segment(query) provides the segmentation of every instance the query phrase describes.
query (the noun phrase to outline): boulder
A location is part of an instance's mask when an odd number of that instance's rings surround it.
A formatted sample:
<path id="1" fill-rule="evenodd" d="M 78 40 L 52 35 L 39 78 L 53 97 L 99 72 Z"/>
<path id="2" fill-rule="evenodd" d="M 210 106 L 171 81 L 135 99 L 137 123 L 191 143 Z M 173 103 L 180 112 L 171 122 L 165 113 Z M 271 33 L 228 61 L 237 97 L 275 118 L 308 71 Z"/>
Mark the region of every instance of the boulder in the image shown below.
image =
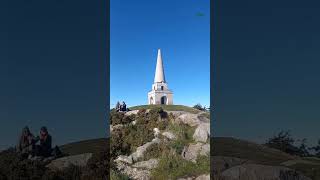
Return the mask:
<path id="1" fill-rule="evenodd" d="M 236 180 L 240 179 L 253 180 L 261 179 L 276 180 L 290 179 L 291 180 L 311 180 L 311 179 L 295 171 L 285 167 L 279 166 L 273 166 L 254 164 L 245 164 L 241 165 L 235 166 L 224 171 L 221 175 L 225 180 Z"/>
<path id="2" fill-rule="evenodd" d="M 88 160 L 92 157 L 92 153 L 84 153 L 86 154 L 82 154 L 70 156 L 59 158 L 52 161 L 45 167 L 47 167 L 52 170 L 62 170 L 66 168 L 71 165 L 83 167 L 87 165 Z"/>
<path id="3" fill-rule="evenodd" d="M 206 175 L 203 175 L 199 176 L 194 180 L 210 180 L 210 174 Z"/>
<path id="4" fill-rule="evenodd" d="M 133 162 L 132 157 L 130 156 L 121 155 L 119 156 L 118 157 L 115 161 L 119 161 L 124 162 L 128 164 L 132 164 Z"/>
<path id="5" fill-rule="evenodd" d="M 196 162 L 198 156 L 201 155 L 209 156 L 210 152 L 210 146 L 211 145 L 207 144 L 200 143 L 199 142 L 195 144 L 190 144 L 189 146 L 184 148 L 182 152 L 182 157 L 187 160 L 194 162 Z"/>
<path id="6" fill-rule="evenodd" d="M 147 161 L 141 161 L 136 163 L 132 165 L 132 167 L 146 169 L 150 170 L 156 168 L 158 164 L 158 160 L 156 159 L 150 159 Z"/>
<path id="7" fill-rule="evenodd" d="M 175 122 L 180 123 L 186 124 L 192 127 L 198 126 L 200 123 L 200 121 L 197 114 L 187 113 L 183 114 L 182 114 L 175 119 Z"/>
<path id="8" fill-rule="evenodd" d="M 127 112 L 124 114 L 127 116 L 133 115 L 132 114 L 136 115 L 137 114 L 139 110 L 132 110 Z"/>
<path id="9" fill-rule="evenodd" d="M 120 163 L 117 164 L 117 166 L 118 170 L 119 170 L 124 174 L 128 175 L 131 179 L 138 180 L 150 180 L 150 174 L 151 174 L 149 170 L 140 169 L 138 168 L 132 167 L 120 162 Z"/>
<path id="10" fill-rule="evenodd" d="M 148 147 L 152 145 L 152 144 L 159 143 L 160 141 L 160 139 L 158 138 L 154 138 L 151 142 L 147 142 L 147 143 L 141 146 L 137 147 L 137 148 L 136 152 L 132 153 L 131 155 L 132 159 L 134 162 L 139 161 L 137 160 L 141 158 L 145 155 L 144 154 Z"/>
<path id="11" fill-rule="evenodd" d="M 193 135 L 193 139 L 197 142 L 202 142 L 206 143 L 210 136 L 210 124 L 208 123 L 200 123 L 196 129 Z"/>
<path id="12" fill-rule="evenodd" d="M 160 130 L 158 128 L 154 128 L 153 130 L 154 132 L 154 136 L 157 137 L 158 137 L 159 133 L 160 135 Z"/>
<path id="13" fill-rule="evenodd" d="M 169 132 L 164 132 L 161 134 L 170 140 L 172 140 L 176 139 L 176 137 L 173 133 Z"/>

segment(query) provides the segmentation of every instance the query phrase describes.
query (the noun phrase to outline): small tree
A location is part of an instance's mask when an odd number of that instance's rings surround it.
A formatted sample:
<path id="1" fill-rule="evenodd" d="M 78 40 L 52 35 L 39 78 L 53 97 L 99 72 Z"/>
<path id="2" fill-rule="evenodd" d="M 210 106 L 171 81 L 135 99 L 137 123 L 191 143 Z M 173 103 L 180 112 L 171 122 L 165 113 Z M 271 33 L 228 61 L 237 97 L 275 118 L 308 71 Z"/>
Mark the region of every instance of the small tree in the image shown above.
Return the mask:
<path id="1" fill-rule="evenodd" d="M 282 131 L 273 137 L 267 140 L 266 144 L 265 145 L 269 147 L 274 148 L 287 153 L 294 155 L 300 155 L 300 151 L 298 147 L 294 146 L 294 144 L 295 140 L 291 137 L 290 131 Z"/>
<path id="2" fill-rule="evenodd" d="M 207 109 L 204 105 L 202 108 L 202 105 L 198 103 L 199 104 L 197 104 L 192 107 L 201 111 L 206 111 Z"/>

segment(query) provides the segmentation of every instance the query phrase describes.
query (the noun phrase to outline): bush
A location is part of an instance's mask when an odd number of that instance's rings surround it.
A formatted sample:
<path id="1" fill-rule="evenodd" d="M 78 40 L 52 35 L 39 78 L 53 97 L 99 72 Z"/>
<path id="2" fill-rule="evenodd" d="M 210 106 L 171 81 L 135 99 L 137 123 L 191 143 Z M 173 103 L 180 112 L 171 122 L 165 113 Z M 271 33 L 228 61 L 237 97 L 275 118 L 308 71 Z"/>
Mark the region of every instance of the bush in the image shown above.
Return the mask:
<path id="1" fill-rule="evenodd" d="M 310 155 L 308 151 L 308 148 L 306 144 L 306 139 L 303 139 L 299 147 L 298 147 L 295 145 L 294 145 L 296 141 L 292 138 L 290 132 L 288 131 L 282 131 L 273 137 L 268 139 L 265 145 L 269 147 L 274 148 L 289 154 L 294 155 L 305 157 Z"/>
<path id="2" fill-rule="evenodd" d="M 152 179 L 158 180 L 167 179 L 177 179 L 183 177 L 198 176 L 204 174 L 209 174 L 210 172 L 210 158 L 208 157 L 202 156 L 198 158 L 196 163 L 194 163 L 190 161 L 185 160 L 179 155 L 173 152 L 164 155 L 160 158 L 159 162 L 158 167 L 152 170 Z"/>
<path id="3" fill-rule="evenodd" d="M 201 111 L 207 111 L 207 109 L 204 105 L 202 108 L 202 105 L 198 103 L 199 104 L 197 104 L 192 107 Z"/>

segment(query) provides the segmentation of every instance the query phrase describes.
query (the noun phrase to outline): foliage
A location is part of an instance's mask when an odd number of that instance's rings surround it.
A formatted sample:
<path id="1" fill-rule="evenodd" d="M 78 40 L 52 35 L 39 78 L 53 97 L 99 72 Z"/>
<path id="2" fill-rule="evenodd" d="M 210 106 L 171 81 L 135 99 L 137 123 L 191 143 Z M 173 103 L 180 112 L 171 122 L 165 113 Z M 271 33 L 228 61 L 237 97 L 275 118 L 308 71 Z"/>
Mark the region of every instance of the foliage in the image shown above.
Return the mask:
<path id="1" fill-rule="evenodd" d="M 168 130 L 174 133 L 177 137 L 177 139 L 173 141 L 170 142 L 169 146 L 174 149 L 175 149 L 178 154 L 181 154 L 185 146 L 193 142 L 194 142 L 193 137 L 193 136 L 195 129 L 189 126 L 184 124 L 179 124 L 170 122 L 168 126 Z"/>
<path id="2" fill-rule="evenodd" d="M 111 134 L 111 144 L 110 148 L 111 161 L 113 162 L 114 159 L 120 155 L 128 155 L 135 151 L 137 147 L 138 147 L 150 141 L 154 138 L 154 134 L 153 129 L 158 128 L 162 130 L 166 128 L 168 123 L 168 116 L 166 112 L 160 107 L 154 107 L 148 112 L 144 108 L 138 111 L 137 115 L 130 115 L 130 122 L 135 120 L 136 124 L 135 125 L 131 124 L 126 124 L 119 128 L 115 128 Z M 110 119 L 116 119 L 120 116 L 116 114 L 120 112 L 115 112 L 117 113 L 111 115 Z M 116 122 L 122 122 L 127 117 L 121 117 L 122 119 Z M 113 163 L 111 163 L 111 166 L 114 167 Z"/>
<path id="3" fill-rule="evenodd" d="M 206 107 L 201 105 L 202 104 L 197 103 L 199 104 L 194 105 L 193 108 L 196 109 L 200 110 L 201 111 L 207 111 L 207 108 Z"/>
<path id="4" fill-rule="evenodd" d="M 278 134 L 271 138 L 269 138 L 265 145 L 269 147 L 277 149 L 284 152 L 292 155 L 303 156 L 309 156 L 309 155 L 306 144 L 305 145 L 306 140 L 304 139 L 299 147 L 293 144 L 296 142 L 292 137 L 289 131 L 282 131 L 278 133 Z"/>
<path id="5" fill-rule="evenodd" d="M 172 152 L 162 156 L 161 157 L 159 161 L 158 167 L 152 170 L 152 179 L 158 180 L 177 179 L 180 177 L 198 176 L 204 174 L 206 174 L 210 172 L 210 158 L 202 156 L 198 158 L 196 163 L 194 163 L 190 161 L 184 160 L 180 155 L 175 153 L 176 152 Z"/>

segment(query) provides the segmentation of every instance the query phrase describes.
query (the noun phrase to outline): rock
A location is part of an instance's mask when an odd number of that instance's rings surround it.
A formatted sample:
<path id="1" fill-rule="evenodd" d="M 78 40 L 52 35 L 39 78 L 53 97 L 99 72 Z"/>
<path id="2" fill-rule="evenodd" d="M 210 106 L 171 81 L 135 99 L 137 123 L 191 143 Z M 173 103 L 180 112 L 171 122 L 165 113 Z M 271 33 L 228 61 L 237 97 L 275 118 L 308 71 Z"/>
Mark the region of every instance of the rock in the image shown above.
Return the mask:
<path id="1" fill-rule="evenodd" d="M 200 155 L 205 156 L 209 156 L 210 154 L 210 144 L 205 144 L 201 147 L 200 154 Z"/>
<path id="2" fill-rule="evenodd" d="M 173 133 L 169 132 L 163 132 L 162 135 L 171 140 L 177 139 L 176 138 L 176 137 Z"/>
<path id="3" fill-rule="evenodd" d="M 158 164 L 158 160 L 156 159 L 149 159 L 148 161 L 144 161 L 138 162 L 132 165 L 132 167 L 139 168 L 147 169 L 150 170 L 156 168 Z"/>
<path id="4" fill-rule="evenodd" d="M 202 142 L 206 143 L 210 136 L 210 124 L 208 123 L 200 123 L 196 129 L 193 135 L 193 139 L 197 142 Z"/>
<path id="5" fill-rule="evenodd" d="M 52 170 L 64 170 L 62 169 L 69 167 L 67 166 L 73 165 L 83 167 L 87 165 L 88 160 L 92 157 L 92 153 L 84 153 L 86 154 L 82 154 L 70 156 L 59 158 L 52 161 L 45 167 L 47 167 Z"/>
<path id="6" fill-rule="evenodd" d="M 199 176 L 194 180 L 210 180 L 210 174 L 206 175 L 203 175 Z"/>
<path id="7" fill-rule="evenodd" d="M 215 172 L 217 172 L 219 173 L 225 170 L 238 165 L 246 164 L 250 163 L 253 164 L 254 162 L 250 160 L 233 157 L 219 156 L 211 156 L 211 164 L 214 168 Z"/>
<path id="8" fill-rule="evenodd" d="M 133 125 L 136 125 L 136 120 L 135 120 L 131 122 Z"/>
<path id="9" fill-rule="evenodd" d="M 157 137 L 158 137 L 159 133 L 160 135 L 160 130 L 158 128 L 154 128 L 153 130 L 154 132 L 154 136 Z"/>
<path id="10" fill-rule="evenodd" d="M 192 127 L 197 126 L 200 124 L 200 121 L 197 114 L 185 113 L 186 114 L 182 114 L 175 119 L 175 121 L 179 123 L 183 123 L 188 125 Z"/>
<path id="11" fill-rule="evenodd" d="M 161 142 L 160 141 L 160 139 L 158 138 L 154 138 L 151 142 L 147 142 L 147 143 L 141 146 L 137 147 L 137 148 L 136 152 L 132 153 L 131 156 L 133 161 L 135 162 L 139 159 L 143 157 L 145 152 L 147 148 L 153 144 Z"/>
<path id="12" fill-rule="evenodd" d="M 271 166 L 255 164 L 243 164 L 245 165 L 241 165 L 235 166 L 222 172 L 221 177 L 225 179 L 226 180 L 236 180 L 240 179 L 253 180 L 261 179 L 276 180 L 288 179 L 297 180 L 311 180 L 311 179 L 288 168 L 280 166 Z"/>
<path id="13" fill-rule="evenodd" d="M 145 170 L 141 169 L 143 170 L 137 168 L 128 166 L 122 163 L 119 163 L 117 166 L 118 170 L 119 170 L 123 173 L 127 175 L 132 179 L 137 180 L 150 180 L 150 174 L 151 174 L 149 170 Z"/>
<path id="14" fill-rule="evenodd" d="M 127 116 L 133 115 L 132 114 L 136 115 L 137 114 L 139 110 L 132 110 L 127 112 L 124 114 Z"/>
<path id="15" fill-rule="evenodd" d="M 182 157 L 187 160 L 194 162 L 196 162 L 198 155 L 204 155 L 209 156 L 210 152 L 210 146 L 211 145 L 207 144 L 200 143 L 199 142 L 195 144 L 191 144 L 187 147 L 185 147 L 182 153 Z"/>
<path id="16" fill-rule="evenodd" d="M 117 159 L 114 161 L 119 161 L 124 162 L 130 164 L 134 163 L 133 162 L 132 157 L 131 156 L 119 155 Z"/>

